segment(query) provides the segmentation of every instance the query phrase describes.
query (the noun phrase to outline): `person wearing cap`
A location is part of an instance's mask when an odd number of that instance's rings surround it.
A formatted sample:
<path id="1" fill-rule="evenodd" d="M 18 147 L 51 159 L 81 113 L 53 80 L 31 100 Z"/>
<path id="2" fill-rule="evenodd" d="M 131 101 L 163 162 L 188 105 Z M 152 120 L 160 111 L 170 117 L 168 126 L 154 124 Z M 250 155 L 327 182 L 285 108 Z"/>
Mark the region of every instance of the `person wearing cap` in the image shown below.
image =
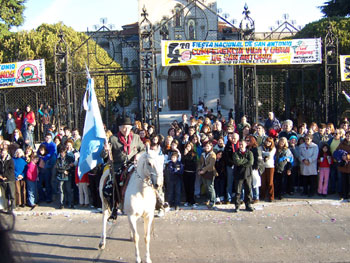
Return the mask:
<path id="1" fill-rule="evenodd" d="M 128 163 L 132 161 L 136 162 L 139 154 L 145 150 L 145 146 L 138 135 L 132 132 L 132 123 L 130 117 L 124 117 L 121 121 L 119 127 L 119 131 L 116 136 L 112 135 L 109 139 L 109 144 L 106 140 L 105 144 L 104 149 L 101 153 L 101 158 L 107 158 L 110 151 L 112 155 L 115 180 L 119 178 L 119 174 Z M 115 207 L 113 207 L 111 218 L 116 220 L 117 212 L 117 204 L 121 201 L 116 199 Z"/>

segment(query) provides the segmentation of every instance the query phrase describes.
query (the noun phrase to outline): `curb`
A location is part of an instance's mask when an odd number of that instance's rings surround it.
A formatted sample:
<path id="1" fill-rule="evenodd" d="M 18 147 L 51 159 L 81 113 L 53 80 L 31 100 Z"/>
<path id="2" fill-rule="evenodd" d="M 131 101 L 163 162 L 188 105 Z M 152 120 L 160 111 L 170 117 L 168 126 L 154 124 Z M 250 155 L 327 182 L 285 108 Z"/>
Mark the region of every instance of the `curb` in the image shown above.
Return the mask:
<path id="1" fill-rule="evenodd" d="M 309 200 L 287 201 L 281 201 L 269 203 L 267 202 L 263 202 L 255 204 L 253 206 L 255 210 L 262 210 L 266 207 L 275 206 L 279 207 L 290 206 L 313 205 L 331 205 L 338 206 L 346 204 L 350 204 L 347 200 L 335 200 L 329 199 L 331 200 Z M 49 210 L 33 211 L 14 211 L 15 216 L 58 216 L 62 215 L 66 217 L 77 215 L 82 215 L 101 214 L 101 212 L 95 209 L 93 210 L 66 209 L 59 210 L 54 209 L 47 209 Z M 210 210 L 204 205 L 200 205 L 194 209 L 190 207 L 185 207 L 181 205 L 180 210 L 204 210 L 213 211 L 215 210 Z M 231 209 L 235 205 L 230 204 L 228 205 L 217 205 L 217 207 L 222 209 L 227 208 Z"/>

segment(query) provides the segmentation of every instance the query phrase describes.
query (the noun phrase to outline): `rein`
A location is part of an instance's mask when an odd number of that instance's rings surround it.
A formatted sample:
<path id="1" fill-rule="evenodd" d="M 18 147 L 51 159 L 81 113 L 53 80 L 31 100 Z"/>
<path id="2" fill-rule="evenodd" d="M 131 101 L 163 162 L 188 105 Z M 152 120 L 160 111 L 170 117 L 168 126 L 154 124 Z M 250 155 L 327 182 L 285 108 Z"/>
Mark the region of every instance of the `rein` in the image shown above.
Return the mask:
<path id="1" fill-rule="evenodd" d="M 152 183 L 151 177 L 146 178 L 142 178 L 137 171 L 137 168 L 135 171 L 137 178 L 141 180 L 145 185 L 146 183 L 146 187 L 147 186 L 154 188 L 153 181 Z"/>

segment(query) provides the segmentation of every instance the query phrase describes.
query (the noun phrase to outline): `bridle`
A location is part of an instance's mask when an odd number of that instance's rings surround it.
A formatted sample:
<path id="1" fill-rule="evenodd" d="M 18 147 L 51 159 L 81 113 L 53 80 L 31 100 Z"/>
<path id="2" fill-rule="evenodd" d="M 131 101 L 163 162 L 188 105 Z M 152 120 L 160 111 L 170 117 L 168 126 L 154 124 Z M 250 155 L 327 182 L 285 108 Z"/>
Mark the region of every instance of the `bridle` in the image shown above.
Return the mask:
<path id="1" fill-rule="evenodd" d="M 134 172 L 136 174 L 137 178 L 141 180 L 146 187 L 148 186 L 154 188 L 155 188 L 151 178 L 152 175 L 155 175 L 155 173 L 151 173 L 150 176 L 148 176 L 144 178 L 141 177 L 137 171 L 136 169 Z"/>

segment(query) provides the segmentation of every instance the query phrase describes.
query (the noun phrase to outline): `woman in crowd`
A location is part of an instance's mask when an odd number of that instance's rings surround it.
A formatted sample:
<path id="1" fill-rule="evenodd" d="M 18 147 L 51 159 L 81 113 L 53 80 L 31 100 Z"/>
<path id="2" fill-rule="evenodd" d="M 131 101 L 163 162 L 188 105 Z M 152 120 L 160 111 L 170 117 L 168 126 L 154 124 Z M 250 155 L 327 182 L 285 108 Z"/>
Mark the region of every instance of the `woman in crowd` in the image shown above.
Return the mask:
<path id="1" fill-rule="evenodd" d="M 265 169 L 261 177 L 261 184 L 260 199 L 263 200 L 267 199 L 268 203 L 274 201 L 274 172 L 275 168 L 274 163 L 274 158 L 276 151 L 276 149 L 274 145 L 274 139 L 270 137 L 268 137 L 263 144 L 262 149 L 262 155 L 264 162 L 264 167 Z"/>
<path id="2" fill-rule="evenodd" d="M 197 164 L 197 157 L 193 147 L 193 143 L 189 142 L 185 145 L 182 161 L 184 165 L 184 171 L 183 178 L 186 201 L 185 206 L 190 206 L 196 207 L 194 196 L 194 188 L 196 176 Z"/>
<path id="3" fill-rule="evenodd" d="M 13 159 L 14 163 L 15 178 L 16 182 L 15 181 L 16 193 L 16 206 L 25 207 L 26 203 L 26 183 L 25 176 L 27 163 L 24 157 L 24 153 L 22 149 L 20 149 L 20 148 L 16 150 L 15 155 Z"/>
<path id="4" fill-rule="evenodd" d="M 317 165 L 318 151 L 319 153 L 318 146 L 312 142 L 312 135 L 305 135 L 305 142 L 299 146 L 299 157 L 301 174 L 303 177 L 303 183 L 304 189 L 303 194 L 312 197 L 314 194 L 316 189 L 317 171 Z"/>
<path id="5" fill-rule="evenodd" d="M 278 142 L 277 147 L 275 158 L 275 166 L 274 183 L 274 187 L 275 197 L 279 200 L 283 199 L 282 198 L 283 190 L 283 181 L 286 181 L 288 177 L 292 175 L 292 171 L 293 155 L 289 149 L 288 146 L 288 142 L 286 137 L 281 137 Z"/>
<path id="6" fill-rule="evenodd" d="M 258 147 L 258 144 L 254 136 L 250 135 L 246 138 L 248 149 L 253 153 L 254 159 L 254 163 L 252 167 L 253 171 L 257 171 L 257 174 L 253 175 L 253 185 L 252 189 L 253 195 L 253 203 L 254 203 L 258 202 L 259 198 L 259 189 L 261 185 L 261 178 L 260 178 L 264 171 L 265 167 L 264 166 L 264 162 L 263 160 L 261 147 Z M 259 178 L 254 178 L 254 176 L 258 176 Z"/>
<path id="7" fill-rule="evenodd" d="M 12 143 L 16 143 L 19 147 L 19 148 L 24 149 L 24 139 L 22 135 L 22 132 L 20 130 L 16 128 L 13 133 L 12 139 L 11 141 Z"/>

